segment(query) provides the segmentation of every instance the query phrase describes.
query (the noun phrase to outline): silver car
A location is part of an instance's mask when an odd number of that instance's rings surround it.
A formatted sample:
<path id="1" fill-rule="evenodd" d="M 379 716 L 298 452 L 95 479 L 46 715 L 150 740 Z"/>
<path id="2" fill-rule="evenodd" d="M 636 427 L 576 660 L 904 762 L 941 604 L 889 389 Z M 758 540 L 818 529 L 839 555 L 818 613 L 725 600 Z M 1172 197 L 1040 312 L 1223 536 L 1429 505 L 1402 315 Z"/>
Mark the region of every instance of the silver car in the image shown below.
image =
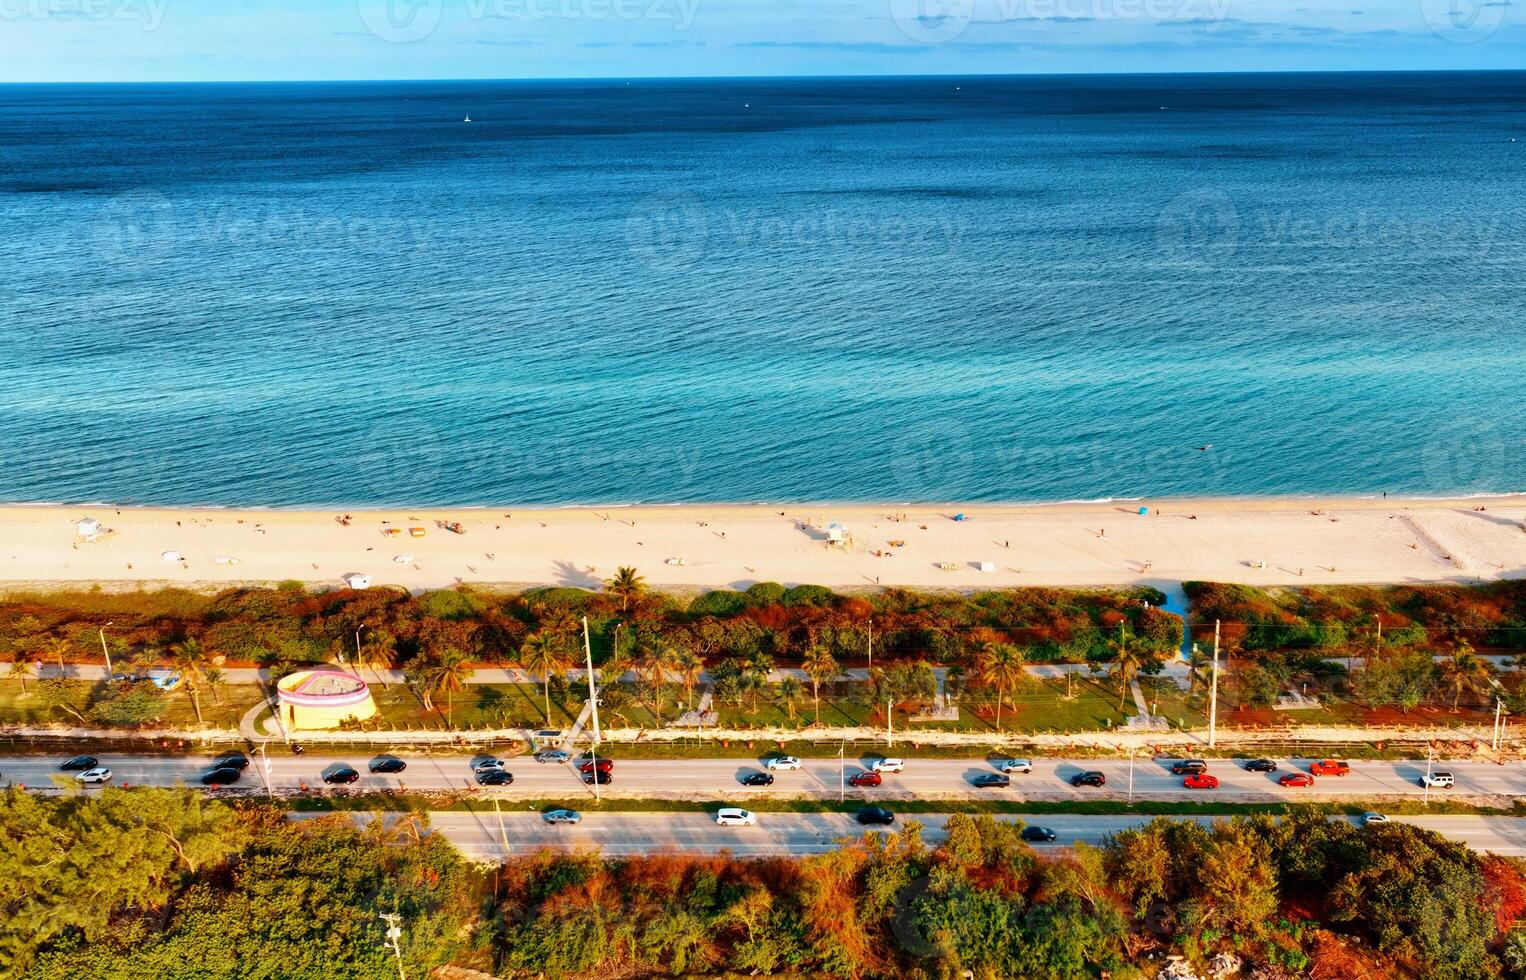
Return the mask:
<path id="1" fill-rule="evenodd" d="M 544 813 L 543 818 L 547 824 L 579 824 L 582 818 L 578 811 L 567 809 L 558 809 Z"/>
<path id="2" fill-rule="evenodd" d="M 1026 758 L 1013 758 L 1001 761 L 996 767 L 1000 772 L 1007 773 L 1017 773 L 1030 774 L 1033 768 L 1031 760 Z"/>
<path id="3" fill-rule="evenodd" d="M 570 760 L 570 753 L 557 749 L 555 750 L 544 750 L 537 753 L 534 757 L 538 763 L 564 763 Z"/>

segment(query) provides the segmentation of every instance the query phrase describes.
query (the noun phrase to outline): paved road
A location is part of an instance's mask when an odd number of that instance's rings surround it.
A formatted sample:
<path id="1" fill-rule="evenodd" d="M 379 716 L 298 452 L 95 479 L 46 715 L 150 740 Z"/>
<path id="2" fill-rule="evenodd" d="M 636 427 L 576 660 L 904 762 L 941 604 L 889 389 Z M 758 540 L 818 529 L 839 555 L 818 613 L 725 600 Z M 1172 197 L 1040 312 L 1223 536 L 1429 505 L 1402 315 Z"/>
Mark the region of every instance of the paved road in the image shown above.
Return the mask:
<path id="1" fill-rule="evenodd" d="M 495 813 L 431 812 L 431 825 L 470 858 L 496 861 L 508 854 L 528 853 L 545 848 L 582 850 L 595 848 L 612 857 L 669 850 L 712 855 L 724 850 L 741 857 L 820 854 L 839 846 L 843 838 L 855 838 L 866 830 L 849 814 L 760 813 L 753 827 L 718 826 L 706 813 L 587 813 L 578 825 L 549 825 L 537 814 L 509 810 L 506 804 L 500 821 Z M 1480 850 L 1513 856 L 1526 855 L 1526 819 L 1505 817 L 1445 816 L 1390 817 L 1430 829 Z M 1050 814 L 1037 816 L 997 817 L 1050 828 L 1059 835 L 1055 844 L 1035 844 L 1040 850 L 1069 846 L 1077 842 L 1099 845 L 1108 834 L 1146 823 L 1152 818 Z M 897 821 L 916 820 L 924 824 L 924 839 L 933 844 L 943 841 L 947 814 L 908 814 Z M 375 818 L 373 814 L 356 814 L 358 822 Z M 1212 818 L 1187 818 L 1206 824 Z"/>
<path id="2" fill-rule="evenodd" d="M 625 797 L 684 799 L 734 799 L 801 796 L 876 799 L 1085 799 L 1125 797 L 1128 793 L 1130 764 L 1127 760 L 1036 760 L 1033 774 L 1013 776 L 1010 789 L 976 789 L 970 782 L 977 775 L 994 771 L 989 760 L 909 759 L 905 773 L 885 776 L 880 788 L 844 788 L 842 778 L 863 770 L 872 759 L 806 760 L 803 770 L 778 772 L 773 787 L 740 786 L 738 777 L 761 769 L 751 760 L 617 760 L 614 781 L 604 792 Z M 1218 790 L 1187 790 L 1169 771 L 1169 760 L 1140 758 L 1134 763 L 1134 797 L 1251 801 L 1422 796 L 1418 781 L 1426 761 L 1353 762 L 1346 777 L 1319 777 L 1312 788 L 1283 788 L 1275 774 L 1247 772 L 1229 759 L 1210 762 L 1210 771 L 1222 781 Z M 387 777 L 366 772 L 370 756 L 290 755 L 270 754 L 270 787 L 278 793 L 322 788 L 321 773 L 347 763 L 363 773 L 351 789 L 435 790 L 475 788 L 466 756 L 403 756 L 410 763 L 404 773 Z M 507 763 L 516 780 L 511 786 L 480 791 L 509 799 L 579 799 L 593 796 L 569 765 L 541 764 L 522 756 Z M 168 785 L 196 782 L 211 757 L 107 756 L 100 761 L 113 770 L 115 783 Z M 1526 765 L 1459 762 L 1436 765 L 1456 775 L 1455 790 L 1433 790 L 1431 795 L 1526 795 Z M 0 758 L 0 782 L 48 788 L 60 760 L 33 756 Z M 1068 777 L 1085 769 L 1097 769 L 1107 776 L 1107 788 L 1071 788 Z M 247 789 L 261 789 L 261 760 L 257 754 L 240 784 Z M 1307 770 L 1309 760 L 1278 760 L 1283 773 L 1292 768 Z"/>

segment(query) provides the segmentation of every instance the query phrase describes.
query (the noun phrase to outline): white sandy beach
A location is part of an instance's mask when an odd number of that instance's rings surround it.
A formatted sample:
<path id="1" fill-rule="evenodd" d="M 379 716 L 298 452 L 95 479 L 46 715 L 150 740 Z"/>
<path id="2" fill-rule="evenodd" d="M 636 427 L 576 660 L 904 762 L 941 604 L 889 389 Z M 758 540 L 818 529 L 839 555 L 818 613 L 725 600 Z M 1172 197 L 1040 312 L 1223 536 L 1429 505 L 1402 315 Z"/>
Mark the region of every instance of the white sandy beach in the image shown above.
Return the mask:
<path id="1" fill-rule="evenodd" d="M 349 525 L 338 523 L 339 512 L 126 508 L 107 506 L 17 506 L 0 508 L 0 582 L 63 583 L 218 585 L 286 580 L 338 585 L 345 573 L 362 572 L 375 582 L 421 589 L 468 583 L 484 586 L 596 585 L 621 565 L 635 565 L 650 584 L 675 587 L 742 587 L 760 580 L 852 587 L 897 584 L 965 589 L 1022 585 L 1096 586 L 1206 579 L 1273 584 L 1475 581 L 1526 576 L 1526 497 L 1447 500 L 1245 499 L 1144 501 L 1151 514 L 1140 516 L 1137 503 L 999 506 L 774 505 L 412 511 L 352 511 Z M 838 521 L 854 538 L 845 550 L 828 547 L 825 528 Z M 76 523 L 89 517 L 100 523 L 95 539 L 82 538 Z M 451 533 L 436 522 L 460 522 L 463 533 Z"/>

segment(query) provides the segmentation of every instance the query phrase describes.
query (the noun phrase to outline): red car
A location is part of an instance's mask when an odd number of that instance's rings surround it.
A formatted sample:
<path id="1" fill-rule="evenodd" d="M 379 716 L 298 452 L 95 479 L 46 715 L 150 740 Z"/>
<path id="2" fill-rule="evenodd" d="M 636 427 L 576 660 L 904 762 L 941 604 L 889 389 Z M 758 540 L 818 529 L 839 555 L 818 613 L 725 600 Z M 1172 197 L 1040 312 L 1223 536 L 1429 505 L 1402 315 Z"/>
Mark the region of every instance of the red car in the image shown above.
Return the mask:
<path id="1" fill-rule="evenodd" d="M 1315 781 L 1314 777 L 1308 773 L 1298 772 L 1291 772 L 1280 777 L 1279 782 L 1282 787 L 1301 787 L 1314 785 Z"/>
<path id="2" fill-rule="evenodd" d="M 596 760 L 588 760 L 580 763 L 579 769 L 583 774 L 587 774 L 597 769 L 598 772 L 608 773 L 612 772 L 614 763 L 612 759 L 604 758 L 600 758 Z"/>
<path id="3" fill-rule="evenodd" d="M 1217 776 L 1205 773 L 1186 776 L 1184 780 L 1183 787 L 1194 789 L 1216 789 L 1220 785 Z"/>
<path id="4" fill-rule="evenodd" d="M 1311 763 L 1309 771 L 1315 775 L 1324 776 L 1330 775 L 1337 776 L 1343 776 L 1349 773 L 1350 767 L 1346 762 L 1335 760 L 1322 760 Z"/>
<path id="5" fill-rule="evenodd" d="M 882 777 L 879 773 L 870 771 L 861 771 L 852 775 L 849 779 L 850 785 L 862 787 L 866 786 L 870 787 L 882 785 Z"/>

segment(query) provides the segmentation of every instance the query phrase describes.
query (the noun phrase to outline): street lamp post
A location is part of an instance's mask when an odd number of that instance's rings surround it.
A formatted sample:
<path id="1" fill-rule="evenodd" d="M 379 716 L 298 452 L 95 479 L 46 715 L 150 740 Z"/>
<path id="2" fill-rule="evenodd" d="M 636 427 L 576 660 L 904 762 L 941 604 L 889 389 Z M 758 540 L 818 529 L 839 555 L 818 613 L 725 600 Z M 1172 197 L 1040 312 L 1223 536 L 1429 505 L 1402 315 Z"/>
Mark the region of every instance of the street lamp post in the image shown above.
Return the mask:
<path id="1" fill-rule="evenodd" d="M 387 923 L 386 938 L 387 942 L 383 946 L 389 946 L 394 953 L 395 960 L 400 980 L 406 980 L 406 976 L 402 965 L 399 941 L 402 933 L 400 924 L 401 916 L 396 913 L 379 913 L 379 917 Z"/>
<path id="2" fill-rule="evenodd" d="M 113 669 L 108 647 L 104 635 L 104 628 L 112 626 L 114 621 L 108 621 L 104 626 L 100 627 L 98 631 L 106 667 L 107 679 L 109 680 L 113 672 Z"/>

